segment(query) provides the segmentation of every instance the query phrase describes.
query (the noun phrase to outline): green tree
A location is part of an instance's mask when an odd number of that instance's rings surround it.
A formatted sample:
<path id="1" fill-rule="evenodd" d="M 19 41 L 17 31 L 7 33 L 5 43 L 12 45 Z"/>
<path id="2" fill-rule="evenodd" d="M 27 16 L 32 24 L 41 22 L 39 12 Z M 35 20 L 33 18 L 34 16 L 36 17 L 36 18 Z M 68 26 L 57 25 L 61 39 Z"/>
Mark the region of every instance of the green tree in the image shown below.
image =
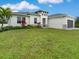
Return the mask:
<path id="1" fill-rule="evenodd" d="M 4 8 L 0 7 L 0 22 L 2 25 L 1 24 L 1 28 L 3 31 L 3 27 L 4 23 L 7 23 L 10 18 L 12 14 L 11 9 L 9 8 Z"/>
<path id="2" fill-rule="evenodd" d="M 79 29 L 79 17 L 77 17 L 75 23 L 75 27 L 78 27 Z"/>

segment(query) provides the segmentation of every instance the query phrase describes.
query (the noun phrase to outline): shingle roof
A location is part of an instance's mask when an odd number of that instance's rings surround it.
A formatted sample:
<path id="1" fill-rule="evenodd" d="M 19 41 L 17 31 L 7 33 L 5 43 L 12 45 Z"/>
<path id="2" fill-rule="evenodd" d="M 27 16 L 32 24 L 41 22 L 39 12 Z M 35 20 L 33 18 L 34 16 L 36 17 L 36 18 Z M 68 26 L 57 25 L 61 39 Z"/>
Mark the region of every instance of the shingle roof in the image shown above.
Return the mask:
<path id="1" fill-rule="evenodd" d="M 34 15 L 39 16 L 39 15 L 35 13 L 25 12 L 14 12 L 11 14 L 16 15 L 25 15 L 23 16 Z"/>
<path id="2" fill-rule="evenodd" d="M 64 17 L 69 16 L 65 14 L 52 14 L 54 15 L 49 15 L 49 19 L 51 17 L 55 18 Z"/>
<path id="3" fill-rule="evenodd" d="M 58 18 L 69 17 L 74 18 L 76 17 L 70 16 L 66 14 L 58 13 L 60 14 L 57 14 L 49 15 L 48 18 Z"/>

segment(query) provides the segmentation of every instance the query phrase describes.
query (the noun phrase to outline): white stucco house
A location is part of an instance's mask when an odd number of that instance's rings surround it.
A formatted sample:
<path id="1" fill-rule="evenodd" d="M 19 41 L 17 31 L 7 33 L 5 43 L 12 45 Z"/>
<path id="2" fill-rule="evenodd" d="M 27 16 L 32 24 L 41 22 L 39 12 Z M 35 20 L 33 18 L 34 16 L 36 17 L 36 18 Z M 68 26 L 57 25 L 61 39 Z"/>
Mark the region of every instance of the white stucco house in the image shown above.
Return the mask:
<path id="1" fill-rule="evenodd" d="M 17 12 L 13 13 L 13 15 L 9 21 L 8 24 L 10 26 L 19 26 L 26 25 L 24 26 L 31 25 L 37 25 L 39 22 L 42 27 L 43 27 L 47 26 L 48 22 L 48 12 L 40 10 L 38 11 L 37 11 L 34 13 L 29 13 L 21 12 Z"/>
<path id="2" fill-rule="evenodd" d="M 74 28 L 75 24 L 75 18 L 64 14 L 56 14 L 48 16 L 48 12 L 47 11 L 39 10 L 33 13 L 21 12 L 15 12 L 11 14 L 13 14 L 11 18 L 10 19 L 7 24 L 3 25 L 6 26 L 21 26 L 34 25 L 40 24 L 42 26 L 40 27 L 54 28 L 61 29 Z"/>

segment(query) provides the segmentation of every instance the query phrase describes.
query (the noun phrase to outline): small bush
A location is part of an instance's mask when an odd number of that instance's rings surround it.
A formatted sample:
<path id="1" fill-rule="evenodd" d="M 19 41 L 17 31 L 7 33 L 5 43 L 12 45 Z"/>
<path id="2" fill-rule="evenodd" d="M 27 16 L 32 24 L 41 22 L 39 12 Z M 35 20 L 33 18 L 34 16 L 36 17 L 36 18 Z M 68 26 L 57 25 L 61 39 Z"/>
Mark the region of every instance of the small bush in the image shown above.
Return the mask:
<path id="1" fill-rule="evenodd" d="M 14 27 L 12 28 L 14 29 L 23 29 L 25 27 L 16 26 Z"/>
<path id="2" fill-rule="evenodd" d="M 26 27 L 14 26 L 16 27 L 11 26 L 7 26 L 2 29 L 0 29 L 0 32 L 11 30 L 22 29 L 26 28 Z"/>
<path id="3" fill-rule="evenodd" d="M 0 29 L 0 32 L 2 32 L 2 29 Z"/>
<path id="4" fill-rule="evenodd" d="M 39 25 L 37 25 L 37 28 L 43 28 Z"/>
<path id="5" fill-rule="evenodd" d="M 30 25 L 26 26 L 28 28 L 26 29 L 34 28 L 34 26 Z"/>
<path id="6" fill-rule="evenodd" d="M 1 32 L 13 29 L 13 27 L 11 26 L 5 26 L 7 27 L 3 27 L 3 29 L 0 29 L 0 33 Z"/>
<path id="7" fill-rule="evenodd" d="M 79 23 L 75 23 L 75 27 L 79 28 Z"/>
<path id="8" fill-rule="evenodd" d="M 28 29 L 37 28 L 41 28 L 41 26 L 35 25 L 37 26 L 29 25 L 27 26 L 22 27 L 20 26 L 14 26 L 16 27 L 11 26 L 7 26 L 2 29 L 0 29 L 0 32 L 11 30 L 22 29 L 26 29 L 24 28 Z"/>
<path id="9" fill-rule="evenodd" d="M 41 28 L 41 26 L 35 25 L 29 25 L 25 27 L 28 29 L 35 28 Z"/>
<path id="10" fill-rule="evenodd" d="M 78 18 L 75 22 L 75 27 L 79 28 L 79 20 Z"/>
<path id="11" fill-rule="evenodd" d="M 3 28 L 3 31 L 12 30 L 14 28 L 11 26 L 7 26 Z"/>

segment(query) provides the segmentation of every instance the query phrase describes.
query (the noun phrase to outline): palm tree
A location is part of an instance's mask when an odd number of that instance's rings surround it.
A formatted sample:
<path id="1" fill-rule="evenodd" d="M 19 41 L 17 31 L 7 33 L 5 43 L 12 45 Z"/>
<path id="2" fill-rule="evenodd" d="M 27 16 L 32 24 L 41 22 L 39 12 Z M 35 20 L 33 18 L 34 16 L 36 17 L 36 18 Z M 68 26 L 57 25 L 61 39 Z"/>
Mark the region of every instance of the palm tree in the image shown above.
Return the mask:
<path id="1" fill-rule="evenodd" d="M 1 27 L 2 31 L 3 29 L 3 25 L 6 21 L 6 24 L 10 18 L 12 14 L 11 10 L 9 9 L 11 8 L 4 8 L 0 7 L 0 23 L 2 24 Z"/>

